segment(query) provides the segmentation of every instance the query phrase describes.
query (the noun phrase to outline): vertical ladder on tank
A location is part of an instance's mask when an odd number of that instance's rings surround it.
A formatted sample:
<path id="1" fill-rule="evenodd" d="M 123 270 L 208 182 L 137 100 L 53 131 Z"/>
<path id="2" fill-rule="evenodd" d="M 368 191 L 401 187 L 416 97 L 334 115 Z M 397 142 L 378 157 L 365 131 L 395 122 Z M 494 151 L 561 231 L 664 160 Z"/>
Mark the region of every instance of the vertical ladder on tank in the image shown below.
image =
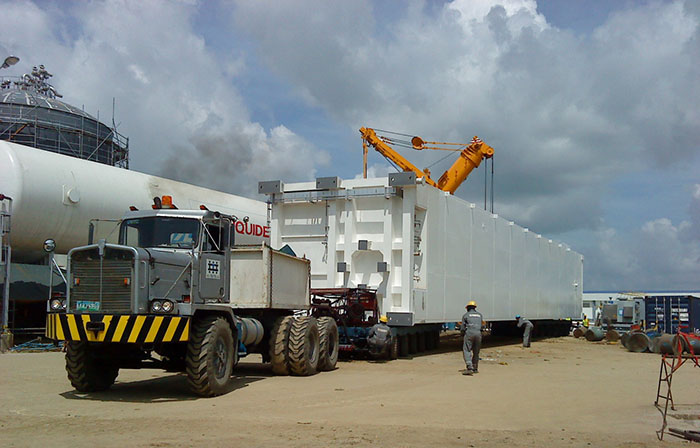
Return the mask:
<path id="1" fill-rule="evenodd" d="M 9 297 L 11 257 L 10 236 L 10 224 L 12 204 L 12 199 L 0 193 L 0 277 L 3 281 L 3 286 L 0 295 L 1 300 L 0 305 L 1 312 L 0 317 L 0 332 L 5 332 L 9 325 Z"/>

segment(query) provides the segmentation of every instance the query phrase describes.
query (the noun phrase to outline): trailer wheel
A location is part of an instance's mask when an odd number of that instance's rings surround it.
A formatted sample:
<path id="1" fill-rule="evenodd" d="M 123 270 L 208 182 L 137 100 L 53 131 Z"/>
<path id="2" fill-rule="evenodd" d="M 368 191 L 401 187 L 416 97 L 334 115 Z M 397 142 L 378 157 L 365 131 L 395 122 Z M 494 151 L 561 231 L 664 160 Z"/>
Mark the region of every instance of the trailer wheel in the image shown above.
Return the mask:
<path id="1" fill-rule="evenodd" d="M 393 360 L 397 359 L 399 355 L 399 336 L 394 336 L 391 343 L 388 354 L 388 359 Z"/>
<path id="2" fill-rule="evenodd" d="M 229 324 L 223 317 L 209 316 L 202 319 L 198 319 L 193 323 L 186 355 L 186 370 L 188 383 L 192 391 L 201 396 L 209 397 L 223 394 L 227 392 L 233 367 L 235 354 L 234 347 L 234 338 Z"/>
<path id="3" fill-rule="evenodd" d="M 426 342 L 425 340 L 426 350 L 432 350 L 435 348 L 434 341 L 434 330 L 430 330 L 426 332 L 425 336 Z"/>
<path id="4" fill-rule="evenodd" d="M 408 335 L 409 345 L 409 354 L 413 354 L 417 353 L 418 349 L 418 341 L 417 343 L 418 336 L 416 333 L 412 333 Z"/>
<path id="5" fill-rule="evenodd" d="M 420 331 L 417 335 L 417 352 L 420 353 L 426 351 L 426 332 L 424 331 Z"/>
<path id="6" fill-rule="evenodd" d="M 399 348 L 399 356 L 402 357 L 407 357 L 409 354 L 409 343 L 408 336 L 406 335 L 400 335 L 402 336 L 398 336 Z"/>
<path id="7" fill-rule="evenodd" d="M 317 371 L 319 359 L 319 334 L 316 317 L 308 316 L 294 318 L 289 335 L 288 350 L 289 368 L 292 374 L 299 376 L 309 376 L 315 374 Z"/>
<path id="8" fill-rule="evenodd" d="M 336 366 L 338 358 L 339 342 L 339 337 L 337 325 L 335 321 L 332 317 L 320 317 L 318 320 L 319 336 L 319 352 L 318 371 L 327 371 L 334 370 Z"/>
<path id="9" fill-rule="evenodd" d="M 113 384 L 118 374 L 119 368 L 115 365 L 104 362 L 95 358 L 93 350 L 86 342 L 70 341 L 66 343 L 66 356 L 65 354 L 67 376 L 72 386 L 79 392 L 94 392 L 106 390 Z"/>
<path id="10" fill-rule="evenodd" d="M 295 319 L 291 316 L 285 316 L 276 320 L 269 338 L 270 354 L 270 360 L 273 373 L 280 375 L 287 375 L 290 373 L 288 363 L 288 343 L 292 324 Z"/>

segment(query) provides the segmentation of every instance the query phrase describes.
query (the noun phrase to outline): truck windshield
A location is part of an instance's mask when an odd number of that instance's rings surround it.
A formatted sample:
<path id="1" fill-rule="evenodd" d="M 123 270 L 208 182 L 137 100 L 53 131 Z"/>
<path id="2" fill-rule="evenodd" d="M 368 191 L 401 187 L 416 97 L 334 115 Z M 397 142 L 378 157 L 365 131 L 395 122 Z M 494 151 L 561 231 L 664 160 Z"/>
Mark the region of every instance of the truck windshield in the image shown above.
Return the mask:
<path id="1" fill-rule="evenodd" d="M 120 244 L 130 246 L 145 247 L 192 248 L 197 244 L 199 234 L 200 224 L 199 220 L 186 218 L 152 217 L 147 218 L 130 219 L 122 221 L 119 238 Z"/>

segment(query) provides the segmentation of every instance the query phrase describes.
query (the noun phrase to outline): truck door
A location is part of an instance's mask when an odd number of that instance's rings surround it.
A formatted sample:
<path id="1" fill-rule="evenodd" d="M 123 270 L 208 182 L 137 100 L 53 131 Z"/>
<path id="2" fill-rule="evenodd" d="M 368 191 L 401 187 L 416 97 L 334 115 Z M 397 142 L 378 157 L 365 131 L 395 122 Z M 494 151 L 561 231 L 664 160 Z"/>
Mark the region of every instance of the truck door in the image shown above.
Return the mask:
<path id="1" fill-rule="evenodd" d="M 220 302 L 228 302 L 229 272 L 230 222 L 223 220 L 218 222 L 205 224 L 204 227 L 201 256 L 199 258 L 200 267 L 199 271 L 200 275 L 199 282 L 199 296 L 206 301 L 216 300 Z"/>

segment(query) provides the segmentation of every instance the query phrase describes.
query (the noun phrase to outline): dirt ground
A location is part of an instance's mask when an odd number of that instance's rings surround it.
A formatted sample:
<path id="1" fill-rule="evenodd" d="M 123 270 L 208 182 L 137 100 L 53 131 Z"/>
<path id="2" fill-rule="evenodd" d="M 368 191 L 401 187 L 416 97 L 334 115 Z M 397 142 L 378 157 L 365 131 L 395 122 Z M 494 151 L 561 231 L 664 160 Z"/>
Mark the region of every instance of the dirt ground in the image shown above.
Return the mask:
<path id="1" fill-rule="evenodd" d="M 688 444 L 669 436 L 659 443 L 654 432 L 661 426 L 661 414 L 654 406 L 660 362 L 659 355 L 629 353 L 618 346 L 567 338 L 536 340 L 528 351 L 513 341 L 490 341 L 481 352 L 480 373 L 472 377 L 460 375 L 464 366 L 459 335 L 446 335 L 439 350 L 411 358 L 388 362 L 352 361 L 340 362 L 337 370 L 310 377 L 275 377 L 257 356 L 243 360 L 237 371 L 233 390 L 227 395 L 203 400 L 188 394 L 184 376 L 155 370 L 122 370 L 112 390 L 91 394 L 76 394 L 66 379 L 62 353 L 0 354 L 0 444 L 4 447 L 185 447 L 197 445 L 212 447 L 256 446 L 313 447 L 340 446 L 454 447 L 537 446 L 591 447 L 610 446 L 684 446 Z M 687 366 L 675 373 L 673 388 L 677 409 L 669 425 L 686 428 L 700 425 L 700 370 Z"/>

